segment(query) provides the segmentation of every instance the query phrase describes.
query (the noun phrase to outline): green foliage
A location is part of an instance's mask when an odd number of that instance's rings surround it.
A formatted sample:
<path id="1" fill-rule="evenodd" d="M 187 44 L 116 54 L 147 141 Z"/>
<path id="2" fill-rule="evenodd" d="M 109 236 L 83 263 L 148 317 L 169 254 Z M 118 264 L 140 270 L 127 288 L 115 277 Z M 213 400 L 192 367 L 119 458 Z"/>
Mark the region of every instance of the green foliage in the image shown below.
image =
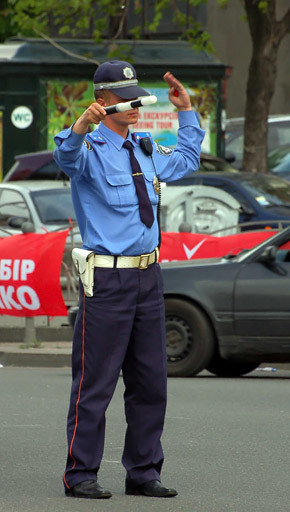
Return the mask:
<path id="1" fill-rule="evenodd" d="M 229 0 L 218 0 L 218 4 L 220 8 L 226 8 L 229 2 Z"/>
<path id="2" fill-rule="evenodd" d="M 0 11 L 0 17 L 2 20 L 3 15 L 10 20 L 12 28 L 11 35 L 18 32 L 25 36 L 35 36 L 35 32 L 49 35 L 49 30 L 52 25 L 58 28 L 59 35 L 63 35 L 70 32 L 72 36 L 81 37 L 87 32 L 91 24 L 93 27 L 93 33 L 97 40 L 101 39 L 102 32 L 106 29 L 108 22 L 109 16 L 118 16 L 122 11 L 122 6 L 124 2 L 120 0 L 70 0 L 70 2 L 63 0 L 6 0 L 6 9 Z"/>
<path id="3" fill-rule="evenodd" d="M 141 28 L 138 24 L 138 26 L 136 26 L 130 30 L 130 34 L 132 35 L 133 39 L 140 39 L 141 37 Z"/>
<path id="4" fill-rule="evenodd" d="M 112 59 L 116 59 L 125 60 L 128 62 L 132 62 L 133 61 L 131 53 L 131 48 L 130 46 L 126 44 L 118 45 L 114 42 L 110 47 L 108 55 L 108 58 Z"/>
<path id="5" fill-rule="evenodd" d="M 2 0 L 2 7 L 0 13 L 0 41 L 4 41 L 9 37 L 12 35 L 16 35 L 17 32 L 13 26 L 12 28 L 11 12 L 10 8 L 8 6 L 8 0 Z"/>
<path id="6" fill-rule="evenodd" d="M 0 10 L 0 36 L 3 40 L 7 37 L 18 34 L 23 36 L 32 37 L 44 35 L 50 35 L 52 28 L 54 33 L 57 29 L 57 37 L 71 37 L 75 38 L 92 37 L 99 44 L 106 36 L 110 21 L 113 17 L 118 27 L 118 20 L 122 21 L 123 17 L 127 15 L 129 4 L 134 7 L 135 14 L 141 16 L 143 7 L 143 0 L 103 0 L 54 0 L 2 0 L 5 9 Z M 172 13 L 172 18 L 176 26 L 180 28 L 182 33 L 181 37 L 189 41 L 196 50 L 205 50 L 212 52 L 213 48 L 209 35 L 195 19 L 186 15 L 175 0 L 154 0 L 150 5 L 150 20 L 146 24 L 147 33 L 153 34 L 157 32 L 163 17 L 164 11 L 170 9 Z M 110 56 L 130 59 L 128 52 L 128 47 L 113 45 Z M 141 24 L 137 22 L 135 26 L 128 32 L 128 36 L 138 40 L 142 37 Z M 208 1 L 206 0 L 189 0 L 189 4 L 195 7 Z M 216 0 L 222 8 L 227 4 L 229 0 Z M 112 39 L 118 38 L 118 28 L 116 28 L 116 36 L 112 35 Z M 268 0 L 260 0 L 260 4 L 265 4 Z M 4 33 L 4 24 L 7 28 Z M 3 24 L 4 14 L 6 19 Z"/>

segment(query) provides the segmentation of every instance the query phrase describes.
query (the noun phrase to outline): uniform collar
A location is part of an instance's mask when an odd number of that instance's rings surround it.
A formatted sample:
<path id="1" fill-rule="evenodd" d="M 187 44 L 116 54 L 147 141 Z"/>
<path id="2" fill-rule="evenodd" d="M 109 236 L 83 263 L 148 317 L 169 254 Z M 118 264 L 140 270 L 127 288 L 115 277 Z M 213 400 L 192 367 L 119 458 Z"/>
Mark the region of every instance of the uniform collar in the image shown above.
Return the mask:
<path id="1" fill-rule="evenodd" d="M 119 135 L 115 132 L 110 129 L 101 122 L 98 128 L 98 132 L 100 132 L 102 136 L 108 140 L 119 150 L 123 147 L 123 144 L 125 140 L 130 140 L 135 147 L 136 143 L 133 139 L 131 133 L 129 130 L 128 136 L 124 141 L 124 138 Z"/>

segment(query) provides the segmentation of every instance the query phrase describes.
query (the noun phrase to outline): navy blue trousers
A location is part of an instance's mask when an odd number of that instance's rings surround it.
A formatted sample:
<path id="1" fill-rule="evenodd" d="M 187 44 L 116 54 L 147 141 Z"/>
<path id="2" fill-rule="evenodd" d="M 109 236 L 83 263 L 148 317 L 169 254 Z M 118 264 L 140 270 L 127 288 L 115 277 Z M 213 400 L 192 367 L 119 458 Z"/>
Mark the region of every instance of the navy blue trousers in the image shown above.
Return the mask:
<path id="1" fill-rule="evenodd" d="M 160 480 L 160 474 L 163 462 L 163 453 L 160 439 L 162 434 L 166 407 L 166 385 L 167 379 L 165 323 L 162 277 L 159 264 L 152 264 L 146 270 L 132 269 L 113 269 L 95 268 L 94 297 L 86 297 L 80 284 L 80 306 L 74 330 L 72 361 L 72 385 L 67 425 L 68 455 L 64 478 L 65 490 L 85 480 L 96 479 L 103 453 L 105 430 L 105 413 L 113 395 L 121 370 L 125 386 L 124 398 L 127 427 L 122 462 L 126 470 L 128 478 L 139 484 L 155 479 Z"/>

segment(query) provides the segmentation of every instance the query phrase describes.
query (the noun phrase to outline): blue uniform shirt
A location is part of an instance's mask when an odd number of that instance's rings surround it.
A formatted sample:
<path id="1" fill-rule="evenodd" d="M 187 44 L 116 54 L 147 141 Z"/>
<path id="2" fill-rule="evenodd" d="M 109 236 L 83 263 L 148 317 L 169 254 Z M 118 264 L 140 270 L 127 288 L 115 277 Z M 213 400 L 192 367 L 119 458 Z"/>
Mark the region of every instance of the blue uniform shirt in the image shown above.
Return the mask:
<path id="1" fill-rule="evenodd" d="M 156 217 L 157 212 L 158 196 L 154 188 L 153 181 L 157 174 L 162 182 L 176 180 L 191 172 L 198 170 L 200 158 L 200 148 L 205 132 L 200 128 L 196 114 L 190 110 L 178 113 L 179 121 L 177 147 L 172 151 L 154 144 L 152 158 L 145 153 L 129 131 L 127 139 L 133 143 L 135 155 L 140 164 L 154 210 L 155 220 L 151 228 L 146 227 L 140 218 L 138 200 L 133 181 L 128 149 L 123 148 L 124 138 L 100 123 L 98 128 L 89 134 L 79 135 L 72 131 L 72 127 L 61 132 L 54 139 L 57 146 L 54 157 L 58 165 L 70 178 L 73 203 L 83 242 L 83 249 L 92 250 L 97 254 L 128 255 L 138 255 L 151 252 L 158 244 L 158 225 Z"/>

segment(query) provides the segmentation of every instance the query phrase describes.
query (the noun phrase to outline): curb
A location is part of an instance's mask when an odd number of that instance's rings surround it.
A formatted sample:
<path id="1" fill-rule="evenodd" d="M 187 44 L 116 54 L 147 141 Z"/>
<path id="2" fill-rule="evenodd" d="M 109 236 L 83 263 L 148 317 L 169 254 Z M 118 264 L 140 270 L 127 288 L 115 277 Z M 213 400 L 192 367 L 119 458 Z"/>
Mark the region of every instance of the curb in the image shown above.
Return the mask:
<path id="1" fill-rule="evenodd" d="M 62 342 L 56 343 L 50 342 L 45 344 L 44 348 L 38 347 L 33 347 L 21 348 L 17 343 L 8 343 L 0 346 L 0 364 L 6 367 L 10 366 L 21 367 L 45 367 L 50 368 L 71 367 L 71 361 L 72 343 L 66 342 Z"/>
<path id="2" fill-rule="evenodd" d="M 29 348 L 22 348 L 15 343 L 8 343 L 0 346 L 0 364 L 4 367 L 25 367 L 64 368 L 71 368 L 71 362 L 72 342 L 61 342 L 57 343 L 49 342 L 42 348 L 37 348 L 33 347 Z M 268 372 L 271 367 L 275 369 L 271 371 L 281 370 L 290 371 L 290 363 L 261 363 L 260 368 L 266 367 Z"/>
<path id="3" fill-rule="evenodd" d="M 35 327 L 35 333 L 36 339 L 41 342 L 54 341 L 52 342 L 62 341 L 66 341 L 68 342 L 72 340 L 73 330 L 71 326 L 63 326 L 61 327 Z M 0 340 L 5 340 L 5 342 L 23 343 L 26 333 L 25 328 L 19 327 L 0 327 Z"/>

